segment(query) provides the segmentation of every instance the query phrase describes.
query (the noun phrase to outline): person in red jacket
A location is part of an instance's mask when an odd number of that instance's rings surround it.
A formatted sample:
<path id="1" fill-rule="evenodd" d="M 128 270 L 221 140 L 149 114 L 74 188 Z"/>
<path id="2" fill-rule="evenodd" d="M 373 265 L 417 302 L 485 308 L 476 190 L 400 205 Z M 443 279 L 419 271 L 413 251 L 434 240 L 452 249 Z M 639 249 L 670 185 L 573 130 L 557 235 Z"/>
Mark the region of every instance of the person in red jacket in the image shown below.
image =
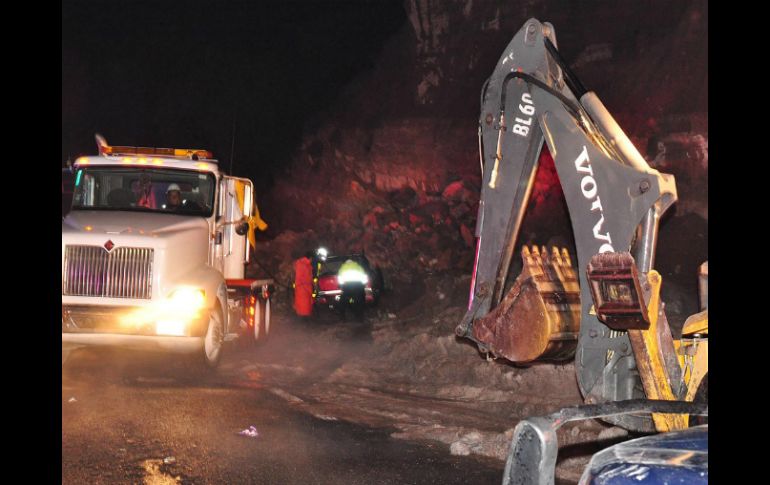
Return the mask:
<path id="1" fill-rule="evenodd" d="M 144 172 L 140 177 L 139 181 L 138 192 L 136 195 L 136 207 L 144 207 L 152 209 L 158 208 L 150 176 Z"/>
<path id="2" fill-rule="evenodd" d="M 302 316 L 308 316 L 312 315 L 313 299 L 312 293 L 313 289 L 313 270 L 310 257 L 306 255 L 294 261 L 294 308 L 297 315 Z"/>

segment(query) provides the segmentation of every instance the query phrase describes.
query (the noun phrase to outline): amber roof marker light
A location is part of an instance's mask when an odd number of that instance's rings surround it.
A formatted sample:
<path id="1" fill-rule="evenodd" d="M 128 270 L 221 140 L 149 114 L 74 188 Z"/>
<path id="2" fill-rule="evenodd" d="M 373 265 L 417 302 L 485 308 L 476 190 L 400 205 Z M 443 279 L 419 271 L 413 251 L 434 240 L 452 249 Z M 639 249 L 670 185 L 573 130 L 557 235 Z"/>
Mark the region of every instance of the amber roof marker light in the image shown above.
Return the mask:
<path id="1" fill-rule="evenodd" d="M 153 163 L 158 164 L 159 157 L 191 160 L 195 161 L 200 160 L 208 160 L 213 161 L 214 157 L 211 151 L 200 149 L 178 148 L 165 148 L 145 147 L 123 146 L 110 146 L 102 135 L 96 133 L 95 137 L 100 156 L 146 155 L 154 156 Z M 146 164 L 149 157 L 139 157 L 140 163 Z"/>

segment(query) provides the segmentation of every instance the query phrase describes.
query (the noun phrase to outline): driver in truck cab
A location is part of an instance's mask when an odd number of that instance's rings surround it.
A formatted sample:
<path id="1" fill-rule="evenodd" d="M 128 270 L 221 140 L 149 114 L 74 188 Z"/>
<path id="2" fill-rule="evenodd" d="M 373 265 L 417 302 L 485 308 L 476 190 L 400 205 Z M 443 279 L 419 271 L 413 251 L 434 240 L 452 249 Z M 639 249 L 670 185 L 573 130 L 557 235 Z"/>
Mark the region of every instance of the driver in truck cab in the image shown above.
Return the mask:
<path id="1" fill-rule="evenodd" d="M 171 183 L 166 190 L 166 201 L 161 208 L 167 211 L 174 212 L 179 212 L 192 213 L 203 210 L 203 207 L 197 202 L 191 198 L 185 199 L 182 194 L 180 186 L 176 183 Z"/>
<path id="2" fill-rule="evenodd" d="M 181 190 L 178 184 L 172 182 L 168 187 L 166 191 L 166 204 L 162 207 L 167 210 L 174 211 L 178 210 L 182 205 L 182 199 Z"/>

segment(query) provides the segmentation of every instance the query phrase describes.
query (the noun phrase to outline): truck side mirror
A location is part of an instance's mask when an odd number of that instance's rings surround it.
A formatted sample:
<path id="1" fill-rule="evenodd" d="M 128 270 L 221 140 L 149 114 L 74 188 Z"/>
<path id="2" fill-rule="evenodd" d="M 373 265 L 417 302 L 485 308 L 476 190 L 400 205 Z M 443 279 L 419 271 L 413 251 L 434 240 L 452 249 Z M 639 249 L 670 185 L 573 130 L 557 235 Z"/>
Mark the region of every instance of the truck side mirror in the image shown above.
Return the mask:
<path id="1" fill-rule="evenodd" d="M 243 223 L 236 225 L 235 230 L 236 234 L 240 236 L 246 235 L 249 229 L 249 225 L 247 222 L 243 222 Z"/>

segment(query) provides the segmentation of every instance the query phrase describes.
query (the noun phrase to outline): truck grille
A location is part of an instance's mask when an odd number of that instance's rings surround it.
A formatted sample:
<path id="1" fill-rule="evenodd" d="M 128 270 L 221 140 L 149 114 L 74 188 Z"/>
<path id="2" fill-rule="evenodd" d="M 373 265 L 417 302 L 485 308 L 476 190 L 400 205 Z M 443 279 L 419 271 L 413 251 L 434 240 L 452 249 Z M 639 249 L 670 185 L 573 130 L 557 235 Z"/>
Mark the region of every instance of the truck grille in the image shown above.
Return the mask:
<path id="1" fill-rule="evenodd" d="M 68 245 L 65 249 L 63 277 L 63 295 L 142 299 L 151 299 L 153 254 L 153 248 L 116 248 L 110 252 L 99 246 Z"/>

